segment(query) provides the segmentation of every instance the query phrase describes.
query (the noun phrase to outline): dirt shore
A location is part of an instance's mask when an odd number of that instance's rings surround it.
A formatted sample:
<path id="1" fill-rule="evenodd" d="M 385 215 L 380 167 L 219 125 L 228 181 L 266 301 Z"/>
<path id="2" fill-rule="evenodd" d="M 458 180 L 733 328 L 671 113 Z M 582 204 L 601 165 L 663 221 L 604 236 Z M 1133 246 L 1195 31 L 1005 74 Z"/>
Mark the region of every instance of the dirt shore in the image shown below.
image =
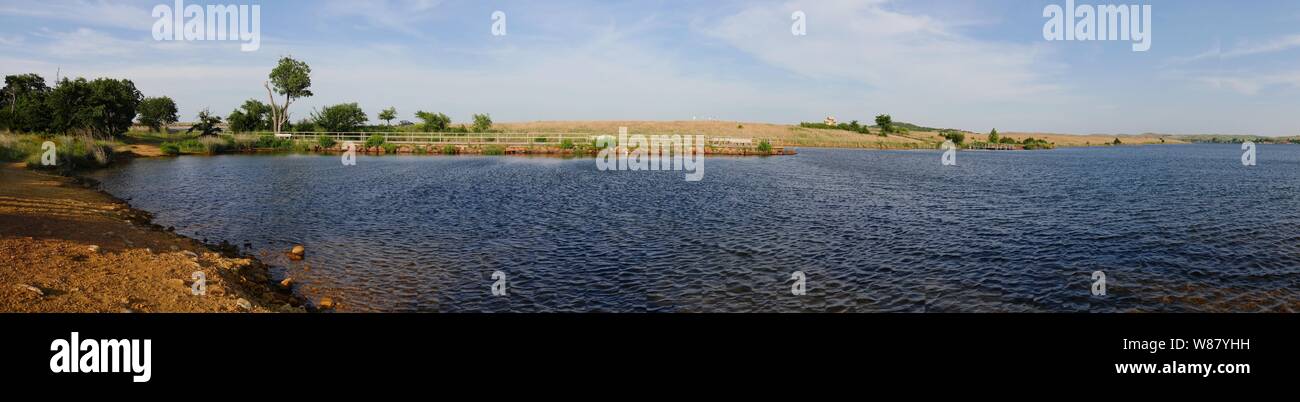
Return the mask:
<path id="1" fill-rule="evenodd" d="M 132 209 L 123 202 L 70 178 L 26 170 L 16 165 L 0 166 L 0 312 L 303 312 L 301 301 L 271 281 L 266 267 L 256 260 L 221 254 L 195 240 L 180 236 L 152 224 L 147 213 Z M 195 295 L 197 273 L 202 273 L 205 285 L 202 295 Z"/>

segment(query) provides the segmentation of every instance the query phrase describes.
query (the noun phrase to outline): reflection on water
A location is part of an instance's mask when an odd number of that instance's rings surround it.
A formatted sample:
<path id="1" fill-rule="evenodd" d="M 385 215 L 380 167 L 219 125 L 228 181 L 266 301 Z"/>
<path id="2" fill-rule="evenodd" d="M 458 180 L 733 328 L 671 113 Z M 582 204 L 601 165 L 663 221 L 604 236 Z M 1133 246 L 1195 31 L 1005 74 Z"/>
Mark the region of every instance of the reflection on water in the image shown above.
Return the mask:
<path id="1" fill-rule="evenodd" d="M 796 156 L 764 158 L 709 158 L 702 182 L 685 182 L 679 172 L 600 172 L 592 159 L 418 156 L 360 157 L 357 166 L 343 167 L 336 156 L 228 156 L 141 160 L 99 174 L 106 190 L 156 214 L 157 222 L 194 238 L 243 244 L 299 282 L 299 291 L 311 298 L 330 296 L 351 311 L 1087 311 L 1289 311 L 1300 309 L 1300 202 L 1300 146 L 1261 146 L 1258 167 L 1241 167 L 1239 148 L 1230 144 L 1076 149 L 1030 152 L 961 152 L 956 166 L 940 166 L 939 153 L 804 149 Z M 1097 299 L 1089 294 L 1092 271 L 1106 271 L 1109 296 Z M 509 297 L 491 297 L 489 289 L 497 269 L 509 275 Z M 808 275 L 807 296 L 790 295 L 790 274 L 798 270 Z M 294 244 L 307 245 L 308 259 L 290 262 L 280 254 Z"/>

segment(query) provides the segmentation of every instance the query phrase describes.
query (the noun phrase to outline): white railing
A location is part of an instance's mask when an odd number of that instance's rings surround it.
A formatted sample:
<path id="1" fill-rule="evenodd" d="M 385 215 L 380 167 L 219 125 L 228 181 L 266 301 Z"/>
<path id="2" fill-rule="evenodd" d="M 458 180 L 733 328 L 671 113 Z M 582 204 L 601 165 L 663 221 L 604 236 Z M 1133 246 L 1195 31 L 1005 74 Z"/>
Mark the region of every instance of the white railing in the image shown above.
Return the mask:
<path id="1" fill-rule="evenodd" d="M 435 132 L 282 132 L 276 137 L 296 141 L 317 141 L 321 137 L 328 137 L 339 143 L 351 142 L 362 145 L 372 136 L 379 136 L 387 143 L 402 145 L 494 145 L 517 146 L 560 146 L 567 140 L 576 145 L 588 144 L 600 137 L 617 137 L 607 134 L 561 133 L 457 133 Z M 730 148 L 753 148 L 765 140 L 756 138 L 706 137 L 706 144 L 713 147 Z M 233 135 L 269 136 L 276 134 L 269 132 L 254 132 L 250 133 L 238 133 Z M 767 140 L 775 148 L 781 147 L 774 141 Z"/>

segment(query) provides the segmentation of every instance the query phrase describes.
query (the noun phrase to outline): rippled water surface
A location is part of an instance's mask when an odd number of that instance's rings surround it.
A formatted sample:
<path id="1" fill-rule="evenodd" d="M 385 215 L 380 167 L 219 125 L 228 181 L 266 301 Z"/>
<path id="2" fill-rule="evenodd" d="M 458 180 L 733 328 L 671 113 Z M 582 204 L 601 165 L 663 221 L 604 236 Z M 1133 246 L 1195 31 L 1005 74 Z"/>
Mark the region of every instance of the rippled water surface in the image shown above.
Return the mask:
<path id="1" fill-rule="evenodd" d="M 142 160 L 99 174 L 105 189 L 156 215 L 157 223 L 194 238 L 242 244 L 300 284 L 298 291 L 312 299 L 330 295 L 350 311 L 973 311 L 1300 311 L 1300 146 L 1260 146 L 1258 167 L 1243 167 L 1235 145 L 1172 145 L 1021 152 L 961 152 L 956 167 L 942 167 L 939 152 L 802 149 L 798 156 L 706 159 L 704 181 L 686 183 L 681 172 L 599 172 L 593 159 L 419 156 L 360 157 L 356 166 L 344 167 L 336 156 L 227 156 Z M 509 296 L 491 297 L 492 271 L 507 273 Z M 807 273 L 808 295 L 798 298 L 789 291 L 794 270 Z M 1108 296 L 1091 297 L 1092 271 L 1106 271 Z M 294 244 L 305 244 L 309 255 L 303 262 L 288 262 L 281 254 Z"/>

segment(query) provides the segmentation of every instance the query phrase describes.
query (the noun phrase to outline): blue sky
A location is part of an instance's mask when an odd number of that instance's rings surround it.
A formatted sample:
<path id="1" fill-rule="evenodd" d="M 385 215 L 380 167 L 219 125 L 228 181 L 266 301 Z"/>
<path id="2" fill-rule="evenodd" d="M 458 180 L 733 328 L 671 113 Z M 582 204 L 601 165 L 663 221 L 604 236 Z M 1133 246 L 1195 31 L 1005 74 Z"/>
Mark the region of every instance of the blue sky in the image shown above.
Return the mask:
<path id="1" fill-rule="evenodd" d="M 357 101 L 372 117 L 383 107 L 396 106 L 402 119 L 413 120 L 415 110 L 442 111 L 463 123 L 474 113 L 490 112 L 497 121 L 568 120 L 668 120 L 715 119 L 783 123 L 816 120 L 828 115 L 865 121 L 882 112 L 898 120 L 961 129 L 1085 133 L 1225 133 L 1300 135 L 1300 1 L 1140 1 L 1153 7 L 1151 51 L 1133 52 L 1128 42 L 1062 42 L 1043 39 L 1044 6 L 1066 2 L 1041 0 L 573 1 L 339 0 L 186 2 L 190 4 L 261 4 L 261 47 L 257 52 L 241 52 L 237 42 L 158 42 L 151 36 L 153 6 L 173 1 L 5 0 L 0 1 L 0 74 L 36 72 L 53 81 L 54 75 L 131 78 L 146 95 L 167 95 L 177 100 L 186 119 L 205 107 L 224 115 L 248 98 L 266 99 L 262 83 L 278 57 L 289 54 L 312 65 L 315 97 L 302 100 L 291 112 L 295 120 L 324 105 Z M 790 13 L 806 12 L 808 36 L 790 35 Z M 491 13 L 506 12 L 507 36 L 491 36 Z"/>

